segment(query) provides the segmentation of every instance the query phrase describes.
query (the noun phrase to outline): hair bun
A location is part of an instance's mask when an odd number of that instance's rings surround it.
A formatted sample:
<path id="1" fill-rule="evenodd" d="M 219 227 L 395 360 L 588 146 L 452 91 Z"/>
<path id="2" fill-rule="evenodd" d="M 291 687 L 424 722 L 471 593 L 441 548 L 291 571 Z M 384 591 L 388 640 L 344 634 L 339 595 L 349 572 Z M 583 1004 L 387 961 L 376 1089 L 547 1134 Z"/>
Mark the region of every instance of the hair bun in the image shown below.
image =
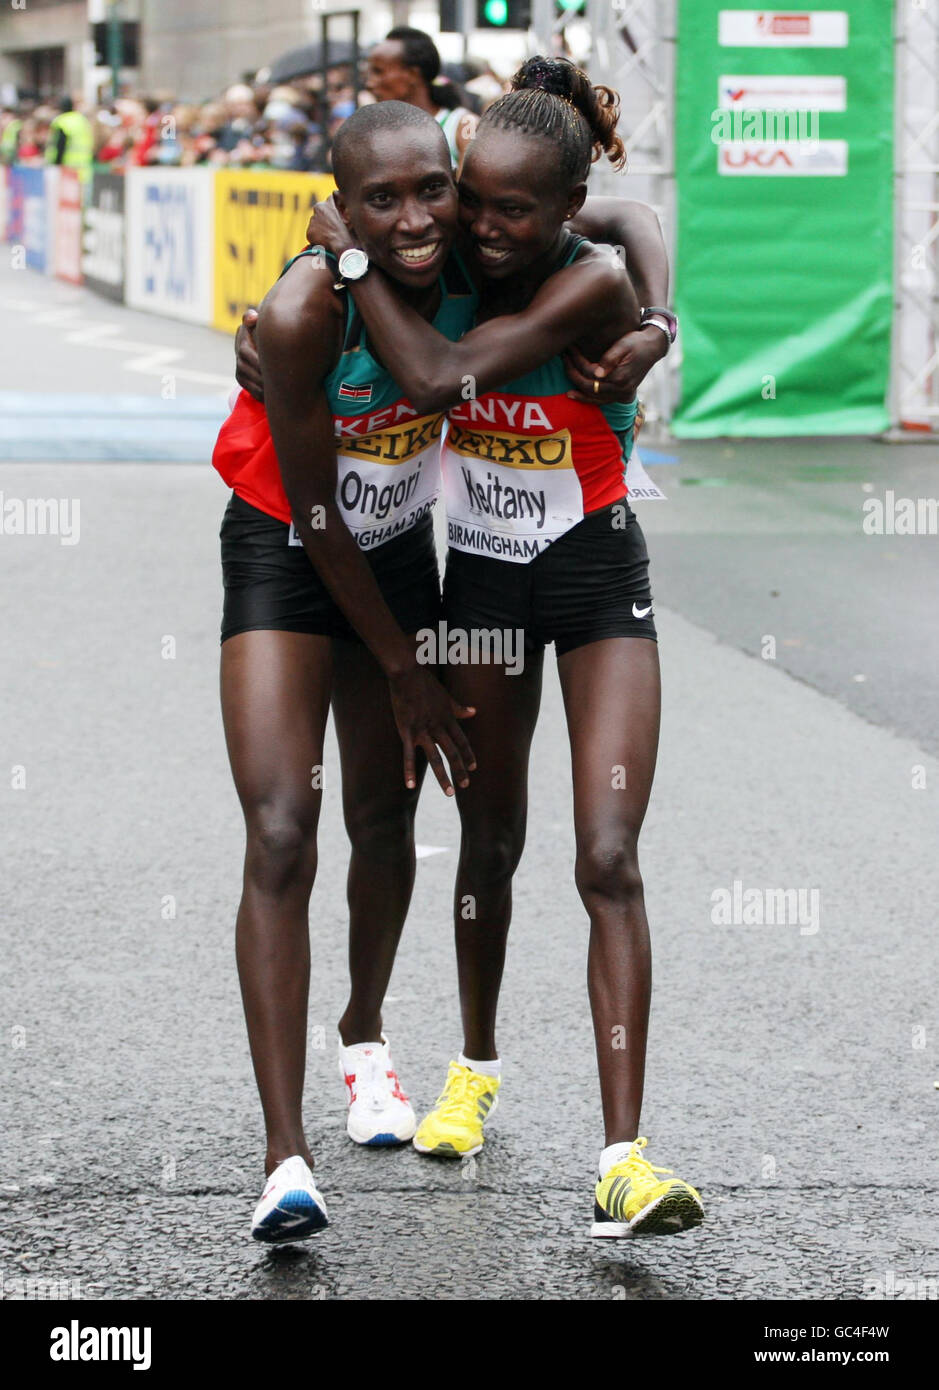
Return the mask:
<path id="1" fill-rule="evenodd" d="M 539 55 L 529 59 L 520 68 L 513 83 L 515 90 L 536 89 L 544 90 L 551 94 L 570 100 L 573 88 L 573 77 L 576 70 L 568 61 L 551 58 L 547 58 Z"/>
<path id="2" fill-rule="evenodd" d="M 614 90 L 602 85 L 593 85 L 585 72 L 566 59 L 537 55 L 524 62 L 512 78 L 511 91 L 493 103 L 483 115 L 480 127 L 481 133 L 492 126 L 520 130 L 531 134 L 546 135 L 560 144 L 563 170 L 573 179 L 586 179 L 590 163 L 605 153 L 616 170 L 622 168 L 626 160 L 624 144 L 616 129 L 619 117 L 620 99 Z"/>

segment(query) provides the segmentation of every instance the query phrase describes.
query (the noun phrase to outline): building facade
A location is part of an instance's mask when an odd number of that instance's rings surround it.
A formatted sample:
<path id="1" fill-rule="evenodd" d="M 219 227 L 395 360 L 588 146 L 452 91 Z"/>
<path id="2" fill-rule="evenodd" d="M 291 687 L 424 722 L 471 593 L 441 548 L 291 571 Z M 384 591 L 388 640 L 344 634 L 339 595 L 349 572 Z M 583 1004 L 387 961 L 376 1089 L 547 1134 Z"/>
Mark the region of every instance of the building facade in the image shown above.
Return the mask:
<path id="1" fill-rule="evenodd" d="M 143 39 L 140 78 L 141 90 L 154 93 L 171 92 L 184 101 L 202 101 L 218 93 L 233 82 L 249 77 L 290 49 L 320 39 L 322 14 L 358 8 L 361 41 L 372 42 L 391 26 L 392 4 L 364 0 L 330 4 L 308 0 L 200 0 L 196 6 L 191 0 L 140 0 Z M 349 37 L 352 29 L 337 17 L 330 22 L 330 37 Z"/>
<path id="2" fill-rule="evenodd" d="M 5 101 L 10 101 L 10 88 L 49 99 L 65 89 L 80 93 L 84 91 L 85 74 L 89 63 L 90 33 L 88 0 L 12 0 L 0 16 L 0 81 Z"/>
<path id="3" fill-rule="evenodd" d="M 112 18 L 139 26 L 139 56 L 127 50 L 120 75 L 123 88 L 136 93 L 171 96 L 198 103 L 223 91 L 230 84 L 254 73 L 288 50 L 319 39 L 323 14 L 337 14 L 330 24 L 330 35 L 341 39 L 352 31 L 336 12 L 358 9 L 361 42 L 372 43 L 394 23 L 405 23 L 416 7 L 395 0 L 245 0 L 181 0 L 12 0 L 0 10 L 0 93 L 7 104 L 21 94 L 47 100 L 66 90 L 91 102 L 111 80 L 102 43 L 95 58 L 94 27 Z"/>

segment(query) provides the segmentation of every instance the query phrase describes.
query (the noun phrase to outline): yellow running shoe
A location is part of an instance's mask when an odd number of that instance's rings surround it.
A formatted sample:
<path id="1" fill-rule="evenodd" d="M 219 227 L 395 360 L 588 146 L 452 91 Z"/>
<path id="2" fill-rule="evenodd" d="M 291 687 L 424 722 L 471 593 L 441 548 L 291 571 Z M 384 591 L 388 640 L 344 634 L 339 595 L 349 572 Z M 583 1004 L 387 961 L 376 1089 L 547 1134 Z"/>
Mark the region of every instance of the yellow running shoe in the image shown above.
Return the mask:
<path id="1" fill-rule="evenodd" d="M 411 1142 L 420 1153 L 452 1158 L 468 1157 L 479 1152 L 483 1146 L 483 1124 L 490 1113 L 496 1108 L 500 1079 L 475 1072 L 455 1061 L 451 1061 L 445 1087 L 434 1108 L 423 1120 Z"/>
<path id="2" fill-rule="evenodd" d="M 591 1235 L 595 1237 L 623 1237 L 673 1234 L 700 1224 L 704 1217 L 703 1206 L 698 1192 L 684 1181 L 673 1177 L 664 1181 L 656 1175 L 673 1171 L 654 1167 L 641 1155 L 648 1141 L 641 1137 L 634 1140 L 626 1156 L 612 1166 L 596 1186 L 595 1211 Z"/>

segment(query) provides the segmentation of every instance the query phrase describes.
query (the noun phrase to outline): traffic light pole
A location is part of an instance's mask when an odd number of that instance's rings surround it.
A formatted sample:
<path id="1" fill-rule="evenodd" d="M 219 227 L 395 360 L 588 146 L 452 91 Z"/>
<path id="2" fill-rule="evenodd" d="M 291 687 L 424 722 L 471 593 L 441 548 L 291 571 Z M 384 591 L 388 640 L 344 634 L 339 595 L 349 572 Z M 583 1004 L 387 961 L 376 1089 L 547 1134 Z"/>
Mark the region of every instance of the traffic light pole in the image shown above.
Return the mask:
<path id="1" fill-rule="evenodd" d="M 110 0 L 107 13 L 107 56 L 108 64 L 111 70 L 111 90 L 112 100 L 116 100 L 120 95 L 120 72 L 123 62 L 123 33 L 118 10 L 119 0 Z"/>
<path id="2" fill-rule="evenodd" d="M 551 52 L 551 38 L 555 25 L 555 0 L 532 0 L 531 9 L 531 30 L 536 41 L 536 51 L 546 54 Z"/>
<path id="3" fill-rule="evenodd" d="M 465 61 L 471 33 L 476 25 L 476 0 L 438 0 L 438 5 L 441 33 L 459 34 L 461 38 L 461 61 Z"/>
<path id="4" fill-rule="evenodd" d="M 465 61 L 467 57 L 472 33 L 476 25 L 476 0 L 455 0 L 458 15 L 462 46 L 461 53 L 461 61 Z"/>

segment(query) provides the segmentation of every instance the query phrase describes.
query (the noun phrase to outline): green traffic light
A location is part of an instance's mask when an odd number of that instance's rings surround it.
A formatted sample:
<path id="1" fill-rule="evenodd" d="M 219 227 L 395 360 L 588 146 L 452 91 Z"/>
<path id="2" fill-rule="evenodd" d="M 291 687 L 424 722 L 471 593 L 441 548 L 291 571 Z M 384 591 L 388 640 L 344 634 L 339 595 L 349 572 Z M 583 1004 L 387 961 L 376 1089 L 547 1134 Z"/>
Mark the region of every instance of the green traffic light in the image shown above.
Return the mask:
<path id="1" fill-rule="evenodd" d="M 508 19 L 508 0 L 486 0 L 483 11 L 485 18 L 490 25 L 497 26 L 505 25 Z"/>
<path id="2" fill-rule="evenodd" d="M 558 6 L 562 11 L 573 11 L 582 9 L 584 6 L 584 0 L 557 0 Z"/>

